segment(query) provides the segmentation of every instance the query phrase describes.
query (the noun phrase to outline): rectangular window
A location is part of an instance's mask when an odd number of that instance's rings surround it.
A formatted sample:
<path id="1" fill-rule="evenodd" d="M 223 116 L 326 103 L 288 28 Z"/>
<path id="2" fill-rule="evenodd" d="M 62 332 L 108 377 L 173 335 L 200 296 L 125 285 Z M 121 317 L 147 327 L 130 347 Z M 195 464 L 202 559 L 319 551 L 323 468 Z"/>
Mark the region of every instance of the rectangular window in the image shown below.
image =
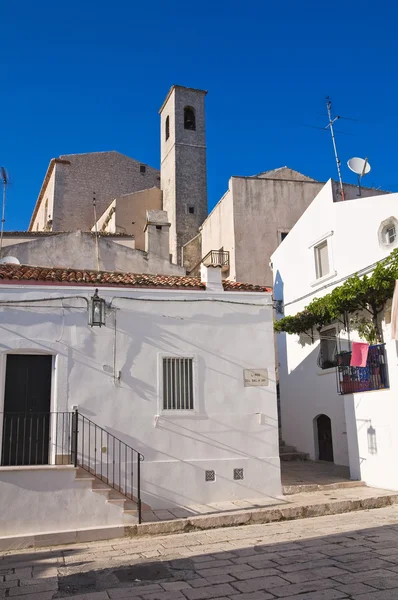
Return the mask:
<path id="1" fill-rule="evenodd" d="M 325 276 L 329 273 L 329 264 L 328 247 L 328 243 L 329 242 L 325 241 L 320 244 L 314 248 L 315 254 L 316 278 L 319 279 Z"/>
<path id="2" fill-rule="evenodd" d="M 163 410 L 193 410 L 194 406 L 193 391 L 193 358 L 174 358 L 168 357 L 163 359 Z"/>
<path id="3" fill-rule="evenodd" d="M 337 347 L 336 328 L 331 328 L 321 332 L 320 351 L 318 361 L 318 366 L 322 369 L 327 369 L 335 367 L 337 364 Z"/>
<path id="4" fill-rule="evenodd" d="M 391 225 L 393 226 L 388 227 L 386 231 L 386 243 L 388 244 L 393 244 L 396 238 L 396 232 L 395 225 Z"/>
<path id="5" fill-rule="evenodd" d="M 146 172 L 146 166 L 144 165 L 140 165 L 140 173 L 145 174 Z"/>
<path id="6" fill-rule="evenodd" d="M 193 206 L 189 206 L 188 209 L 189 214 L 194 214 L 195 212 L 195 207 Z"/>

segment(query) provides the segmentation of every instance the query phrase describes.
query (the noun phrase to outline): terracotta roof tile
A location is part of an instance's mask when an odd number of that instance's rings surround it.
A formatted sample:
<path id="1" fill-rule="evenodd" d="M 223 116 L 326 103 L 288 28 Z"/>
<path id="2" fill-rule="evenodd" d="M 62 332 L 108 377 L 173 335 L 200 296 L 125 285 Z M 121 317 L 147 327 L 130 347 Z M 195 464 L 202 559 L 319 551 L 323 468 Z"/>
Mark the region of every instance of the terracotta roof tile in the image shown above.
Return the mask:
<path id="1" fill-rule="evenodd" d="M 179 289 L 205 289 L 205 284 L 201 282 L 200 278 L 185 276 L 161 275 L 154 275 L 114 272 L 56 268 L 41 267 L 7 264 L 0 264 L 0 284 L 10 282 L 27 282 L 73 284 L 104 286 L 113 286 Z M 223 283 L 225 291 L 242 291 L 271 292 L 271 288 L 261 286 L 228 281 L 224 279 Z"/>

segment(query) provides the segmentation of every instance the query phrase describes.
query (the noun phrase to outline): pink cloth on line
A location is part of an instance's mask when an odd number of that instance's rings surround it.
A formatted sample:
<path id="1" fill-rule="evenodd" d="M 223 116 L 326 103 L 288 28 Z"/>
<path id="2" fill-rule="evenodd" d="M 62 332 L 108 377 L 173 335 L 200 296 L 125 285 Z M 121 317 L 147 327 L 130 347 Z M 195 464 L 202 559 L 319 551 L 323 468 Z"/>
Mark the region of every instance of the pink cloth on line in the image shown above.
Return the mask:
<path id="1" fill-rule="evenodd" d="M 366 367 L 367 360 L 369 347 L 369 343 L 356 342 L 352 342 L 352 353 L 351 357 L 350 366 L 355 367 Z"/>

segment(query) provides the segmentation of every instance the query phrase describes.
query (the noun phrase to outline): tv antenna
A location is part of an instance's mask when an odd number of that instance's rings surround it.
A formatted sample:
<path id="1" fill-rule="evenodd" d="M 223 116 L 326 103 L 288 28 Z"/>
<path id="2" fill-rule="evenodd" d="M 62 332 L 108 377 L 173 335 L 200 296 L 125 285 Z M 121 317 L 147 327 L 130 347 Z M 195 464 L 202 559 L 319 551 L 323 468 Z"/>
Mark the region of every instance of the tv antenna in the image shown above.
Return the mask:
<path id="1" fill-rule="evenodd" d="M 357 174 L 358 182 L 358 189 L 359 191 L 358 196 L 361 196 L 361 178 L 367 174 L 371 171 L 371 167 L 368 161 L 368 157 L 364 159 L 356 157 L 354 157 L 348 160 L 347 164 L 350 170 Z"/>
<path id="2" fill-rule="evenodd" d="M 345 197 L 342 179 L 341 172 L 341 162 L 338 156 L 334 131 L 333 125 L 341 116 L 332 117 L 332 106 L 331 101 L 329 95 L 326 99 L 326 105 L 328 114 L 329 122 L 325 129 L 329 128 L 331 133 L 332 140 L 337 169 L 340 188 L 342 199 L 344 202 Z"/>
<path id="3" fill-rule="evenodd" d="M 1 226 L 0 241 L 0 257 L 1 257 L 3 245 L 3 238 L 5 219 L 5 211 L 6 201 L 7 187 L 9 179 L 6 169 L 4 167 L 0 167 L 0 178 L 3 184 L 3 189 L 2 212 Z"/>

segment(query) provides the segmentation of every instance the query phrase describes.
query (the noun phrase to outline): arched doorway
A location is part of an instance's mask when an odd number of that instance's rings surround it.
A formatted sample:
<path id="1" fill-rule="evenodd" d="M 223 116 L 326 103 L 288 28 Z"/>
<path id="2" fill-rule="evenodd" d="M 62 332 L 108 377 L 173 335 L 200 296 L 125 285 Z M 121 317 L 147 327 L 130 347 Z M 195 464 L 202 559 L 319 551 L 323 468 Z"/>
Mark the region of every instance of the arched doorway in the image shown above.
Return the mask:
<path id="1" fill-rule="evenodd" d="M 333 450 L 333 443 L 332 436 L 331 421 L 329 417 L 324 414 L 320 414 L 316 419 L 317 428 L 318 446 L 319 455 L 317 459 L 330 462 L 334 462 Z"/>

